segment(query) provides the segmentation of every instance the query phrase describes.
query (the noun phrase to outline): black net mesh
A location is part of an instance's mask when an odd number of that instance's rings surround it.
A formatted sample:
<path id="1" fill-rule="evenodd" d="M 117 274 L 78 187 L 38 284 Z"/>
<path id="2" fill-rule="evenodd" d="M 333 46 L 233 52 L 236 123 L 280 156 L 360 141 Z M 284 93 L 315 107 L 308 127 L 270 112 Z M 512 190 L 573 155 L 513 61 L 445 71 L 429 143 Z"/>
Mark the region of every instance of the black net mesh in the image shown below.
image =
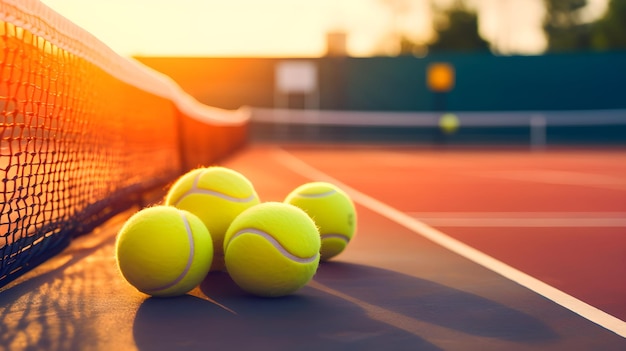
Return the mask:
<path id="1" fill-rule="evenodd" d="M 96 50 L 82 54 L 77 50 L 65 50 L 63 46 L 88 45 L 82 37 L 61 40 L 62 46 L 23 28 L 36 27 L 53 37 L 67 35 L 67 22 L 57 32 L 47 19 L 56 17 L 38 4 L 33 10 L 42 10 L 46 16 L 39 17 L 15 7 L 2 3 L 0 11 L 4 17 L 17 18 L 16 23 L 27 23 L 23 27 L 6 21 L 0 22 L 0 172 L 3 178 L 0 184 L 0 287 L 65 246 L 74 236 L 88 232 L 105 219 L 135 203 L 142 193 L 171 181 L 185 169 L 180 152 L 185 145 L 180 134 L 181 127 L 193 123 L 200 124 L 194 132 L 204 131 L 204 135 L 192 136 L 199 139 L 210 138 L 211 125 L 187 117 L 172 99 L 141 88 L 151 83 L 131 84 L 110 73 L 117 67 L 103 67 L 102 62 L 116 62 L 118 58 L 102 59 L 97 56 L 107 54 Z M 205 162 L 215 155 L 205 150 L 197 162 Z"/>

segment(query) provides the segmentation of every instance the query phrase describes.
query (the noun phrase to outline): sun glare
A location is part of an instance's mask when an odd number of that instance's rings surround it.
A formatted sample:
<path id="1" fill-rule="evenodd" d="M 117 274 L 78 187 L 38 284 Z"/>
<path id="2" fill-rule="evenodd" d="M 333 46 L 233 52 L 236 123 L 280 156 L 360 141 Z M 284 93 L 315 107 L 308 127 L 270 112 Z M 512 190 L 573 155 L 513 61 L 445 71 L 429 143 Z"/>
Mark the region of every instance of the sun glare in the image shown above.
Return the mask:
<path id="1" fill-rule="evenodd" d="M 326 54 L 326 33 L 339 30 L 347 34 L 346 50 L 350 56 L 368 56 L 385 52 L 385 44 L 392 35 L 402 33 L 417 42 L 427 42 L 432 36 L 431 15 L 431 0 L 264 0 L 180 0 L 176 2 L 165 0 L 119 0 L 97 1 L 71 0 L 41 0 L 47 5 L 88 31 L 122 55 L 165 56 L 232 56 L 317 57 Z M 546 43 L 541 26 L 543 15 L 543 0 L 467 0 L 479 13 L 481 34 L 503 53 L 540 54 L 545 48 Z M 589 0 L 588 17 L 597 18 L 605 10 L 607 0 Z M 393 6 L 403 6 L 404 10 L 392 10 Z M 444 4 L 451 0 L 434 0 Z"/>

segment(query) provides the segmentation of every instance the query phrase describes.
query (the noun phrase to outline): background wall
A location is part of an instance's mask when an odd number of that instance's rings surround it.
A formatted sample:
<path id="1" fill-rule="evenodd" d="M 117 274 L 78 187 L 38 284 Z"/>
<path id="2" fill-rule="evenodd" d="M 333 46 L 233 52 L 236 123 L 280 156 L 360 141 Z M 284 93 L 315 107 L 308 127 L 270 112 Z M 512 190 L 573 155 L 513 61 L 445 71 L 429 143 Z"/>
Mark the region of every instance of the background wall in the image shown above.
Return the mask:
<path id="1" fill-rule="evenodd" d="M 441 54 L 418 58 L 409 56 L 360 58 L 340 57 L 309 58 L 317 64 L 320 96 L 319 105 L 322 109 L 390 111 L 429 111 L 445 109 L 455 111 L 511 111 L 597 109 L 626 109 L 626 52 L 606 53 L 557 54 L 537 56 L 495 56 L 488 54 Z M 172 77 L 185 89 L 205 104 L 233 110 L 243 105 L 255 107 L 274 107 L 274 72 L 276 64 L 283 59 L 273 58 L 202 58 L 180 57 L 137 57 L 138 60 Z M 426 85 L 426 71 L 429 64 L 434 62 L 445 62 L 454 66 L 456 78 L 454 89 L 443 97 L 431 92 Z M 295 108 L 303 107 L 303 97 L 293 93 L 289 98 L 289 106 Z"/>

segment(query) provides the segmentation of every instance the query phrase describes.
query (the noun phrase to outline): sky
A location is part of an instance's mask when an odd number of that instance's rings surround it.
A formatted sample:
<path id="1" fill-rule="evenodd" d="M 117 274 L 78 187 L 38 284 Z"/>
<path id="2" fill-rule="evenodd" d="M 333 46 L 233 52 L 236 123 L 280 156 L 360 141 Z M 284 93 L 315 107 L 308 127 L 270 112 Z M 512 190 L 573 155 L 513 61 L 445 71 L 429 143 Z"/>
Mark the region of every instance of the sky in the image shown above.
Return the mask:
<path id="1" fill-rule="evenodd" d="M 326 32 L 339 30 L 347 32 L 347 50 L 350 56 L 368 56 L 378 54 L 393 54 L 394 47 L 388 45 L 390 36 L 396 31 L 401 31 L 417 41 L 427 41 L 432 34 L 430 0 L 176 0 L 102 0 L 96 1 L 74 0 L 42 0 L 42 2 L 88 31 L 123 56 L 223 56 L 290 57 L 319 57 L 326 53 Z M 496 44 L 501 54 L 539 54 L 545 49 L 546 43 L 541 27 L 543 12 L 542 0 L 470 0 L 479 13 L 480 31 L 484 38 Z M 588 12 L 589 19 L 601 15 L 606 7 L 607 0 L 588 0 L 591 6 Z M 402 11 L 394 13 L 384 2 L 405 3 Z M 455 0 L 434 0 L 443 3 Z"/>

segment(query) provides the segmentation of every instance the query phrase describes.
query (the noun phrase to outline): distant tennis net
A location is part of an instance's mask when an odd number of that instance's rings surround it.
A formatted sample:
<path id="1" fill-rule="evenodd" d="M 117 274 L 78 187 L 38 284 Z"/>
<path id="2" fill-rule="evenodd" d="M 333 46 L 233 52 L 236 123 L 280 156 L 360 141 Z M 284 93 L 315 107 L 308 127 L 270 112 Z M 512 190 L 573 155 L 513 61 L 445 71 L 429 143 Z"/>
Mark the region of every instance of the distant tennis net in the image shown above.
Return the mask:
<path id="1" fill-rule="evenodd" d="M 165 185 L 187 169 L 212 162 L 230 152 L 244 141 L 248 114 L 244 111 L 225 111 L 202 105 L 190 97 L 168 78 L 149 69 L 134 61 L 120 57 L 91 35 L 35 0 L 0 1 L 0 172 L 3 176 L 0 186 L 0 287 L 65 247 L 74 236 L 88 232 L 108 218 L 140 200 L 143 193 Z"/>
<path id="2" fill-rule="evenodd" d="M 341 111 L 254 108 L 252 112 L 250 136 L 254 140 L 262 140 L 300 142 L 304 141 L 339 142 L 396 142 L 426 145 L 528 145 L 537 149 L 550 145 L 626 145 L 626 110 L 539 111 L 471 112 L 454 112 L 459 125 L 455 130 L 447 132 L 441 127 L 442 112 Z"/>

